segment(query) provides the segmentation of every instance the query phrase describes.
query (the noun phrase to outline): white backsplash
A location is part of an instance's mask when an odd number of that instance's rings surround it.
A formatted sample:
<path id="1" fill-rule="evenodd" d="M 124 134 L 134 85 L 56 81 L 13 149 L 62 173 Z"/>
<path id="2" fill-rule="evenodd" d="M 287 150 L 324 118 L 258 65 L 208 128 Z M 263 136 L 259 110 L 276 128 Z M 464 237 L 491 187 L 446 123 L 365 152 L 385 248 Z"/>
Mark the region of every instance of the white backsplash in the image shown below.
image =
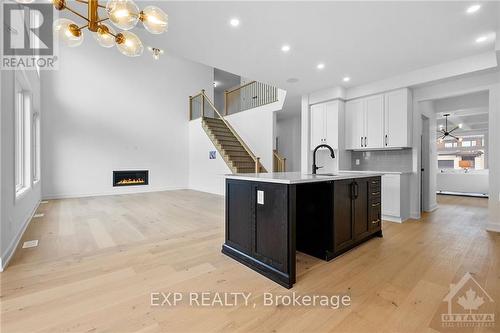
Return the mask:
<path id="1" fill-rule="evenodd" d="M 399 150 L 377 151 L 354 151 L 351 155 L 351 166 L 352 170 L 361 171 L 383 171 L 406 172 L 412 172 L 412 149 L 397 149 Z M 356 164 L 358 160 L 360 164 Z"/>

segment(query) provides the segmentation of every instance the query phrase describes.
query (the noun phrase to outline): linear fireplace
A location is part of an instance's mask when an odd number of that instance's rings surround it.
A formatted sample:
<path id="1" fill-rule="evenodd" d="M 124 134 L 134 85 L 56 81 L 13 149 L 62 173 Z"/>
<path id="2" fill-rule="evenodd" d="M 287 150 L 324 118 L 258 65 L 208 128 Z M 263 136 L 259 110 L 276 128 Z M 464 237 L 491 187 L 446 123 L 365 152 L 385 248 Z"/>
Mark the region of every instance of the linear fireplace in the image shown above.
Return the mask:
<path id="1" fill-rule="evenodd" d="M 127 171 L 113 171 L 113 186 L 131 186 L 144 185 L 148 185 L 148 170 L 129 170 Z"/>

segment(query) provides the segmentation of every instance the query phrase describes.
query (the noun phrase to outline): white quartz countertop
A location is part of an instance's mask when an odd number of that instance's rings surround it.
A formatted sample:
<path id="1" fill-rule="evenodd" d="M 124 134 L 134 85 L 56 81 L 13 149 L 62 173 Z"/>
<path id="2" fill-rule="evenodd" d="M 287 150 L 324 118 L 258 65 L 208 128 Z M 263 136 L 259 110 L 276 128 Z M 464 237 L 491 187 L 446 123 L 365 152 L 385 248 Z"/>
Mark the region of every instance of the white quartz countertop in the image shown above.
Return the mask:
<path id="1" fill-rule="evenodd" d="M 356 178 L 361 178 L 384 175 L 380 172 L 364 173 L 366 172 L 361 173 L 340 171 L 332 175 L 320 175 L 304 174 L 300 172 L 285 172 L 263 173 L 251 173 L 229 174 L 225 175 L 225 179 L 235 179 L 253 181 L 287 184 L 292 184 L 309 183 Z"/>
<path id="2" fill-rule="evenodd" d="M 410 174 L 413 172 L 409 171 L 365 171 L 345 170 L 341 170 L 343 171 L 339 171 L 339 173 L 350 173 L 369 174 L 374 174 L 374 173 L 383 175 L 384 174 Z"/>

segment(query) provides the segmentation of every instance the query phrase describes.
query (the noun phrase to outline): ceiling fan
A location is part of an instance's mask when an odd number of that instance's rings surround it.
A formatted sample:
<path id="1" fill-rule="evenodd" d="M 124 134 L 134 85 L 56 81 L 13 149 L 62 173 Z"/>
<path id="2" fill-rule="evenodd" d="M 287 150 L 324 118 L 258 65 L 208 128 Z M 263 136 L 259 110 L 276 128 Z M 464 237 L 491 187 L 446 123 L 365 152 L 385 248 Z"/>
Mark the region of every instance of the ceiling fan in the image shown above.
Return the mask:
<path id="1" fill-rule="evenodd" d="M 448 130 L 448 118 L 451 114 L 444 114 L 445 120 L 445 126 L 441 125 L 440 126 L 438 133 L 441 135 L 438 139 L 439 142 L 443 142 L 446 137 L 450 137 L 458 141 L 462 141 L 462 138 L 460 138 L 452 134 L 451 133 L 460 128 L 462 128 L 462 124 L 460 124 L 454 128 L 450 130 Z"/>

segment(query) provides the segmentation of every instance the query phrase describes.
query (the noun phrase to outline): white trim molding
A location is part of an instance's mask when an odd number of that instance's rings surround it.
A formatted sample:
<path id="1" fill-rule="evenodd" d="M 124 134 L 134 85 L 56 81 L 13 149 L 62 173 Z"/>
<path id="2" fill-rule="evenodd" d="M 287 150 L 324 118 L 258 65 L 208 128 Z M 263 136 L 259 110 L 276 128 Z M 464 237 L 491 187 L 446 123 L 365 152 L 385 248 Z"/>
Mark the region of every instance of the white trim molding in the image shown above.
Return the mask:
<path id="1" fill-rule="evenodd" d="M 500 224 L 492 223 L 487 223 L 486 226 L 486 230 L 492 232 L 496 232 L 500 233 Z"/>
<path id="2" fill-rule="evenodd" d="M 23 226 L 18 233 L 12 240 L 5 252 L 4 257 L 0 257 L 0 272 L 3 272 L 12 258 L 18 246 L 20 241 L 26 230 L 33 218 L 40 204 L 40 199 L 32 211 L 29 215 L 28 219 L 24 221 Z"/>

